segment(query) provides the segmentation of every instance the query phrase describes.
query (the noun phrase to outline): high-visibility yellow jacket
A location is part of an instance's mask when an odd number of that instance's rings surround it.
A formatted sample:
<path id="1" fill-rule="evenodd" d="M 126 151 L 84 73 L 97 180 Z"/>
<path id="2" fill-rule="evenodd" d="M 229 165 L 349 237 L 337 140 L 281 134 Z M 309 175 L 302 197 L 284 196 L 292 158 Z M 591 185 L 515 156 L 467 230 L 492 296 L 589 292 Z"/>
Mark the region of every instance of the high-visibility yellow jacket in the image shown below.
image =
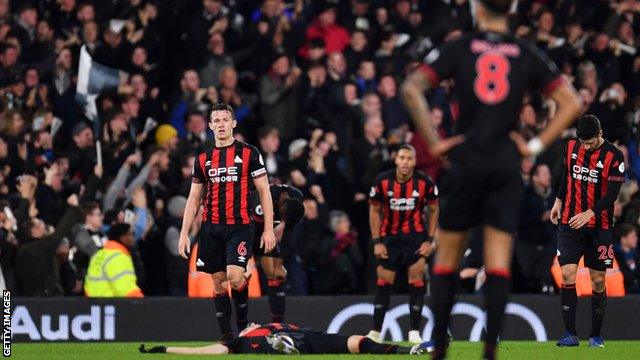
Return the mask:
<path id="1" fill-rule="evenodd" d="M 117 241 L 110 240 L 105 243 L 103 248 L 96 253 L 91 257 L 87 273 L 85 279 L 84 288 L 86 297 L 143 297 L 143 294 L 137 284 L 137 280 L 133 263 L 131 256 L 127 248 Z"/>

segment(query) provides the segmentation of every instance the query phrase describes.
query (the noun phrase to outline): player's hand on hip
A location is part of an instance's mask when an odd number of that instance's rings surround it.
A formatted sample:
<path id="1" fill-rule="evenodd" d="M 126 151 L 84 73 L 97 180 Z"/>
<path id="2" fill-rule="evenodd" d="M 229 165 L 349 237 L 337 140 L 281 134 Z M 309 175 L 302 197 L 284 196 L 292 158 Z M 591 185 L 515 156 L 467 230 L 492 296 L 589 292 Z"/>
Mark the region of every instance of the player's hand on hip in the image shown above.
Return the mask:
<path id="1" fill-rule="evenodd" d="M 595 215 L 593 211 L 589 208 L 587 211 L 574 215 L 569 221 L 569 225 L 574 229 L 579 229 L 581 228 L 588 223 L 591 218 Z"/>
<path id="2" fill-rule="evenodd" d="M 275 235 L 273 231 L 264 231 L 261 237 L 261 248 L 263 247 L 265 251 L 265 253 L 268 253 L 272 251 L 275 247 L 276 243 L 276 239 Z"/>
<path id="3" fill-rule="evenodd" d="M 374 245 L 374 254 L 376 257 L 377 258 L 382 259 L 386 259 L 388 258 L 388 254 L 387 249 L 385 245 L 381 243 L 379 243 Z"/>
<path id="4" fill-rule="evenodd" d="M 430 147 L 429 149 L 431 153 L 434 157 L 441 157 L 445 155 L 453 148 L 458 145 L 462 143 L 465 139 L 464 135 L 458 135 L 443 139 L 438 142 Z"/>
<path id="5" fill-rule="evenodd" d="M 428 241 L 424 241 L 416 252 L 419 256 L 424 257 L 428 257 L 433 251 L 433 249 L 432 242 Z"/>
<path id="6" fill-rule="evenodd" d="M 190 251 L 190 241 L 188 235 L 180 235 L 180 237 L 178 245 L 178 249 L 179 255 L 185 259 L 189 259 L 188 258 Z"/>

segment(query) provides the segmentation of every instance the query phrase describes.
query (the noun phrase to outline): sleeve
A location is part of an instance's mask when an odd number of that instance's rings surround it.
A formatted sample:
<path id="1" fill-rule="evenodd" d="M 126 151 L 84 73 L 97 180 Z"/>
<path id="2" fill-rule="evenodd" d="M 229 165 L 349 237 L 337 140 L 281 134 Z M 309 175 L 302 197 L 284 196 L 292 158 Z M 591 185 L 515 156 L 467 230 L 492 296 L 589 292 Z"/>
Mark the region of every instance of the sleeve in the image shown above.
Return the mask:
<path id="1" fill-rule="evenodd" d="M 607 192 L 601 199 L 597 201 L 593 210 L 597 215 L 604 210 L 612 207 L 618 197 L 620 189 L 625 180 L 625 170 L 624 155 L 619 151 L 614 152 L 614 158 L 611 162 L 608 178 L 604 181 L 608 181 Z"/>
<path id="2" fill-rule="evenodd" d="M 383 200 L 382 184 L 381 178 L 379 175 L 374 181 L 373 185 L 371 187 L 369 195 L 369 202 L 372 203 L 381 203 Z"/>
<path id="3" fill-rule="evenodd" d="M 263 215 L 262 207 L 261 206 L 258 192 L 254 189 L 250 194 L 249 199 L 249 204 L 254 220 L 257 220 L 262 221 Z"/>
<path id="4" fill-rule="evenodd" d="M 251 151 L 249 169 L 252 178 L 257 178 L 267 174 L 263 158 L 259 151 L 255 148 L 251 146 Z"/>
<path id="5" fill-rule="evenodd" d="M 203 155 L 201 154 L 197 157 L 196 157 L 192 171 L 192 182 L 194 183 L 201 184 L 205 182 L 205 177 L 202 168 L 200 164 L 200 157 Z"/>
<path id="6" fill-rule="evenodd" d="M 564 82 L 564 78 L 555 64 L 545 53 L 536 48 L 531 47 L 533 62 L 531 69 L 531 77 L 534 86 L 541 90 L 544 96 L 548 96 L 550 94 Z"/>
<path id="7" fill-rule="evenodd" d="M 626 167 L 623 154 L 620 152 L 616 152 L 614 160 L 611 162 L 611 166 L 609 171 L 609 175 L 607 181 L 612 182 L 619 182 L 621 183 L 625 182 L 625 177 Z"/>
<path id="8" fill-rule="evenodd" d="M 438 190 L 437 186 L 431 179 L 427 178 L 427 184 L 428 190 L 426 196 L 427 204 L 430 205 L 436 204 L 438 201 Z"/>
<path id="9" fill-rule="evenodd" d="M 447 42 L 438 47 L 433 49 L 427 54 L 423 60 L 423 64 L 419 68 L 427 77 L 431 86 L 439 85 L 440 81 L 451 77 L 453 72 L 453 67 L 455 56 L 455 49 L 457 45 L 461 43 L 459 39 L 453 41 Z"/>

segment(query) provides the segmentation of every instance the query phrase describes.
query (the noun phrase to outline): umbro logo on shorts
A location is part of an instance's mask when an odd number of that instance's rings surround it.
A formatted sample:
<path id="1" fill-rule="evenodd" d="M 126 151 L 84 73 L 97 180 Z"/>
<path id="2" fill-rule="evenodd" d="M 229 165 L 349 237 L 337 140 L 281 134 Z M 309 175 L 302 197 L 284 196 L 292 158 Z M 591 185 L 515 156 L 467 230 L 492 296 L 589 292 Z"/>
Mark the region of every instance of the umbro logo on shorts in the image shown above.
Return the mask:
<path id="1" fill-rule="evenodd" d="M 246 257 L 243 256 L 239 256 L 238 259 L 239 262 L 244 263 L 246 262 Z"/>
<path id="2" fill-rule="evenodd" d="M 203 266 L 206 264 L 199 258 L 198 257 L 196 264 L 196 266 Z"/>

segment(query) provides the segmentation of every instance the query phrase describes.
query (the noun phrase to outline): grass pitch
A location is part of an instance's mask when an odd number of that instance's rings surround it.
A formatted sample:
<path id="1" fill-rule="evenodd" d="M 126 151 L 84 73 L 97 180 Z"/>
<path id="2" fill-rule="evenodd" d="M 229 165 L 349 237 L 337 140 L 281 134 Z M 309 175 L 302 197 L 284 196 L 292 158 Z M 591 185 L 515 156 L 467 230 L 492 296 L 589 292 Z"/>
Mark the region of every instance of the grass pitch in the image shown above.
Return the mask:
<path id="1" fill-rule="evenodd" d="M 141 354 L 137 350 L 139 343 L 65 343 L 31 344 L 17 343 L 12 346 L 12 358 L 19 359 L 42 359 L 53 360 L 82 359 L 97 360 L 144 359 L 148 360 L 159 359 L 188 359 L 209 358 L 213 356 L 191 355 Z M 607 341 L 605 349 L 595 348 L 588 348 L 588 341 L 581 341 L 581 346 L 574 348 L 557 348 L 554 342 L 505 341 L 500 344 L 499 359 L 539 359 L 543 360 L 566 359 L 595 359 L 600 360 L 609 359 L 622 360 L 640 359 L 640 341 Z M 294 356 L 262 355 L 223 355 L 213 357 L 217 359 L 252 360 L 262 360 L 267 358 L 298 359 L 353 359 L 370 360 L 383 358 L 384 360 L 413 358 L 409 355 L 312 355 Z M 482 343 L 475 343 L 458 341 L 453 343 L 449 351 L 449 359 L 481 359 Z M 162 345 L 187 346 L 201 346 L 207 343 L 188 342 L 190 343 L 168 343 Z M 156 343 L 146 343 L 150 345 L 160 345 Z M 429 359 L 428 355 L 421 358 Z"/>

